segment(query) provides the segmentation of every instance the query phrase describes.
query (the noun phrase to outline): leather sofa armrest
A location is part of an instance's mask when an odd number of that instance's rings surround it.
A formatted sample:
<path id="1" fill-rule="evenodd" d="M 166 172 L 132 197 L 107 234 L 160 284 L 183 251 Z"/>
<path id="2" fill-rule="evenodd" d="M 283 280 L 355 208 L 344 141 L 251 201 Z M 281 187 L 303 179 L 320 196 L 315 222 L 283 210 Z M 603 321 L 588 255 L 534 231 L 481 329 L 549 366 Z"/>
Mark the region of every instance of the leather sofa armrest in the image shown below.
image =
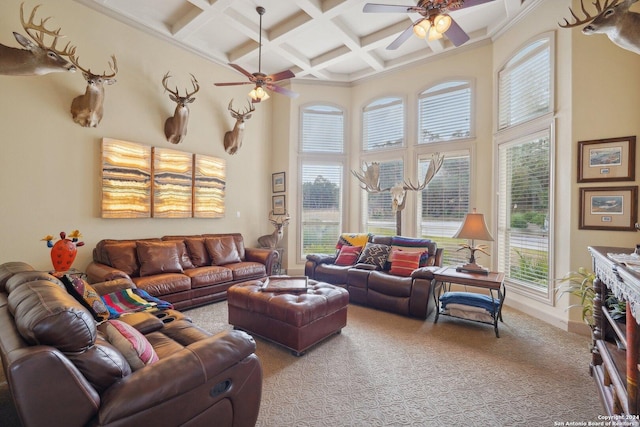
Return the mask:
<path id="1" fill-rule="evenodd" d="M 264 264 L 266 268 L 266 274 L 271 275 L 273 266 L 276 262 L 278 257 L 278 253 L 275 249 L 263 248 L 245 248 L 245 257 L 246 261 L 253 262 Z"/>
<path id="2" fill-rule="evenodd" d="M 104 264 L 94 261 L 93 261 L 88 264 L 85 274 L 86 273 L 89 283 L 96 283 L 108 281 L 120 278 L 125 278 L 130 280 L 130 277 L 124 272 L 120 270 Z"/>
<path id="3" fill-rule="evenodd" d="M 130 278 L 118 278 L 116 279 L 102 282 L 94 283 L 91 285 L 96 291 L 100 296 L 126 289 L 133 289 L 137 287 Z"/>
<path id="4" fill-rule="evenodd" d="M 255 340 L 245 332 L 233 330 L 221 333 L 198 341 L 164 359 L 134 372 L 127 377 L 115 383 L 102 395 L 102 403 L 98 416 L 98 425 L 118 424 L 119 420 L 125 424 L 130 423 L 138 417 L 144 416 L 149 423 L 167 416 L 166 405 L 174 399 L 182 398 L 186 395 L 192 393 L 207 400 L 207 405 L 212 405 L 218 400 L 226 399 L 244 386 L 240 383 L 232 384 L 228 390 L 216 395 L 215 400 L 210 394 L 215 390 L 203 390 L 203 385 L 211 380 L 222 381 L 229 379 L 227 370 L 239 364 L 252 356 L 255 350 Z M 176 419 L 162 419 L 165 425 L 178 425 L 196 414 L 176 413 Z M 257 357 L 253 356 L 258 370 L 261 369 Z M 261 372 L 260 381 L 251 387 L 261 388 Z M 201 410 L 194 401 L 193 408 Z M 245 382 L 248 378 L 239 378 Z"/>
<path id="5" fill-rule="evenodd" d="M 419 279 L 432 280 L 434 277 L 434 272 L 440 269 L 442 267 L 432 266 L 428 266 L 426 267 L 422 267 L 417 269 L 412 272 L 411 277 L 415 279 Z"/>
<path id="6" fill-rule="evenodd" d="M 336 257 L 335 255 L 321 254 L 308 254 L 306 257 L 307 260 L 315 262 L 317 264 L 330 264 L 335 263 Z"/>
<path id="7" fill-rule="evenodd" d="M 372 271 L 377 270 L 377 268 L 375 265 L 363 263 L 358 263 L 354 265 L 354 269 L 355 268 L 363 270 L 367 270 Z"/>

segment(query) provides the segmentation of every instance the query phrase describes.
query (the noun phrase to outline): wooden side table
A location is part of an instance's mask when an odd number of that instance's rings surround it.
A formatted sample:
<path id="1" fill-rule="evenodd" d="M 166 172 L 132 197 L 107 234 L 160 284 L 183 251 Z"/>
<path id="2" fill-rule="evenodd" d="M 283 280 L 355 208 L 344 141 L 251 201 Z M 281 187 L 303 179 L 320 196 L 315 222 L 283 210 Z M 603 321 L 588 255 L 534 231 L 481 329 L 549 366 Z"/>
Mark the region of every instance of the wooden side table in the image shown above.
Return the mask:
<path id="1" fill-rule="evenodd" d="M 434 297 L 436 309 L 436 313 L 434 323 L 437 323 L 439 315 L 446 315 L 483 323 L 493 324 L 496 335 L 499 339 L 498 320 L 503 321 L 501 312 L 506 293 L 504 282 L 504 273 L 496 272 L 490 272 L 486 274 L 468 273 L 456 271 L 456 267 L 446 267 L 439 270 L 434 273 Z M 490 315 L 491 321 L 485 321 L 474 318 L 464 317 L 460 315 L 453 315 L 442 309 L 440 298 L 450 292 L 452 284 L 488 289 L 492 305 L 496 303 L 496 308 L 490 312 L 486 312 Z M 466 296 L 478 295 L 470 292 L 469 292 L 460 292 Z"/>

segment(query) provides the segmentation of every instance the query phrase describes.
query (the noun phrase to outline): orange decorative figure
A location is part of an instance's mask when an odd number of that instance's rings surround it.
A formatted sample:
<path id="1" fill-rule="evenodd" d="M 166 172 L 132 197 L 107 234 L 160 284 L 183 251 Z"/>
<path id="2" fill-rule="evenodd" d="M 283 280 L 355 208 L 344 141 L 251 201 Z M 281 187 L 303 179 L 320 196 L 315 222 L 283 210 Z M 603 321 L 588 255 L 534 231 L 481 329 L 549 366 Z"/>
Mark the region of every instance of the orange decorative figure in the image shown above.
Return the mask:
<path id="1" fill-rule="evenodd" d="M 84 242 L 80 242 L 78 241 L 82 236 L 78 230 L 75 230 L 67 236 L 65 232 L 60 232 L 60 240 L 53 244 L 54 237 L 50 234 L 41 239 L 47 242 L 47 246 L 51 248 L 51 259 L 55 271 L 60 272 L 69 270 L 75 259 L 77 254 L 77 246 L 84 246 Z"/>

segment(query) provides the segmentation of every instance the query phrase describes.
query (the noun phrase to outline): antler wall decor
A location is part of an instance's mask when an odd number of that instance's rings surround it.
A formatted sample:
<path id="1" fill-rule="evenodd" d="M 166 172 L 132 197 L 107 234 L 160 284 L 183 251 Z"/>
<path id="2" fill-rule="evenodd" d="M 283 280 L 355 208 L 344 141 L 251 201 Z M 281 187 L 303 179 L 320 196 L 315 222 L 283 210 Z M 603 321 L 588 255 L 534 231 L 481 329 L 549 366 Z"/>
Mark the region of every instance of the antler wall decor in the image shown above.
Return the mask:
<path id="1" fill-rule="evenodd" d="M 235 154 L 242 144 L 245 125 L 245 121 L 251 119 L 251 114 L 256 108 L 249 102 L 249 108 L 245 109 L 241 112 L 232 108 L 233 99 L 231 99 L 228 108 L 230 114 L 236 121 L 232 130 L 225 133 L 224 138 L 224 147 L 226 152 L 230 154 Z"/>
<path id="2" fill-rule="evenodd" d="M 75 71 L 74 65 L 63 57 L 72 55 L 73 51 L 69 49 L 70 45 L 68 42 L 63 50 L 58 50 L 56 46 L 58 39 L 65 36 L 60 34 L 60 28 L 51 31 L 44 26 L 50 18 L 41 19 L 39 25 L 34 22 L 36 12 L 40 5 L 34 7 L 27 22 L 24 18 L 24 4 L 20 5 L 20 16 L 23 29 L 32 40 L 16 32 L 12 32 L 16 40 L 24 49 L 10 47 L 0 44 L 0 74 L 23 76 L 42 75 L 54 72 Z M 45 43 L 45 36 L 54 37 L 49 47 Z"/>
<path id="3" fill-rule="evenodd" d="M 179 144 L 183 140 L 187 133 L 187 128 L 189 116 L 189 110 L 188 105 L 196 100 L 193 96 L 199 91 L 199 85 L 196 78 L 191 74 L 192 79 L 193 91 L 185 93 L 185 96 L 180 96 L 177 87 L 175 91 L 168 88 L 167 83 L 170 76 L 168 71 L 163 78 L 162 83 L 166 91 L 170 92 L 169 98 L 177 104 L 173 116 L 166 119 L 164 129 L 167 141 L 174 144 Z"/>
<path id="4" fill-rule="evenodd" d="M 100 122 L 103 116 L 104 90 L 104 84 L 110 85 L 116 83 L 115 77 L 118 71 L 116 57 L 112 55 L 112 62 L 108 63 L 111 69 L 111 74 L 104 73 L 100 75 L 92 73 L 90 69 L 85 69 L 79 65 L 79 57 L 75 57 L 75 52 L 70 58 L 71 62 L 82 71 L 87 84 L 85 93 L 73 99 L 71 107 L 71 112 L 74 122 L 84 127 L 96 127 Z"/>
<path id="5" fill-rule="evenodd" d="M 620 0 L 605 0 L 604 5 L 601 5 L 600 0 L 596 0 L 593 4 L 596 8 L 598 14 L 592 16 L 585 8 L 582 0 L 581 1 L 581 8 L 586 18 L 580 19 L 570 7 L 569 9 L 576 22 L 571 23 L 566 19 L 564 19 L 564 24 L 558 23 L 561 28 L 572 28 L 580 25 L 587 24 L 582 30 L 582 33 L 587 35 L 598 34 L 606 34 L 613 43 L 627 50 L 640 54 L 640 13 L 629 11 L 629 8 L 639 0 L 627 0 L 620 2 Z"/>
<path id="6" fill-rule="evenodd" d="M 444 155 L 438 153 L 434 153 L 423 180 L 416 185 L 410 180 L 404 180 L 402 184 L 398 183 L 392 187 L 384 188 L 380 188 L 380 167 L 379 163 L 375 162 L 368 164 L 358 172 L 352 170 L 351 172 L 361 183 L 360 188 L 370 193 L 376 193 L 389 192 L 392 196 L 392 209 L 396 216 L 396 234 L 401 236 L 401 213 L 405 206 L 406 202 L 406 195 L 407 191 L 422 191 L 439 171 L 444 161 Z"/>

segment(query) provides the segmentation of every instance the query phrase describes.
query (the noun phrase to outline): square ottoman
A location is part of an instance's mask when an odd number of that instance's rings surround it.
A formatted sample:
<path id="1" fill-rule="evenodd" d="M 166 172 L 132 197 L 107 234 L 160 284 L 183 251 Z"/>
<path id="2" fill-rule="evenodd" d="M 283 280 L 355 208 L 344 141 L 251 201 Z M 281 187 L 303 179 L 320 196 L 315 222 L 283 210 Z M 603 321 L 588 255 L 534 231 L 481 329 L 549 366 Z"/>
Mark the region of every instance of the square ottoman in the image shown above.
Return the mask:
<path id="1" fill-rule="evenodd" d="M 302 355 L 307 349 L 335 333 L 340 333 L 342 328 L 346 326 L 349 295 L 347 290 L 327 283 L 309 280 L 306 293 L 267 292 L 261 290 L 262 281 L 254 280 L 232 285 L 227 292 L 229 323 L 237 329 L 241 329 L 279 344 L 291 350 L 297 356 Z"/>

